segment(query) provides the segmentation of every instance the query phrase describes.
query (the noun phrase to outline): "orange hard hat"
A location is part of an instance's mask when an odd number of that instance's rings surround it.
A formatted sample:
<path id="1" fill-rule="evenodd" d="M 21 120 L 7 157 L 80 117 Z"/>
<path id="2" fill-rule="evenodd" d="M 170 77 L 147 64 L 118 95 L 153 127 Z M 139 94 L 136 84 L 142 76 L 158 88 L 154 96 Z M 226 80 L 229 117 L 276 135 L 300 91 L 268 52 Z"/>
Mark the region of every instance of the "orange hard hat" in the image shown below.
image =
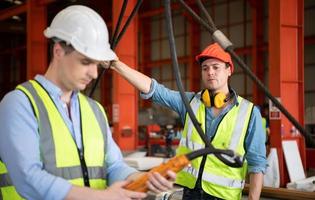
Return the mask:
<path id="1" fill-rule="evenodd" d="M 204 49 L 200 54 L 195 57 L 196 61 L 200 63 L 204 61 L 205 59 L 210 58 L 214 58 L 222 61 L 226 63 L 228 63 L 231 68 L 231 72 L 233 73 L 234 69 L 234 67 L 230 54 L 226 52 L 220 47 L 218 43 L 213 43 Z"/>

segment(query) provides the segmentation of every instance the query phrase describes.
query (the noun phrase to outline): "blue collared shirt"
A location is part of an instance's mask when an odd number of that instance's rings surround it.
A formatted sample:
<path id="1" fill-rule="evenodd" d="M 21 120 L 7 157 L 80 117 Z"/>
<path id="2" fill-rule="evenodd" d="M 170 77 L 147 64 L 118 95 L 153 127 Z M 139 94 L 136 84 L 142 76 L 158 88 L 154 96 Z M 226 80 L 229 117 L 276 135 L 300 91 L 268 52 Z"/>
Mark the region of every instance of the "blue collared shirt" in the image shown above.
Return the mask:
<path id="1" fill-rule="evenodd" d="M 0 156 L 6 165 L 13 183 L 20 194 L 27 199 L 45 199 L 50 200 L 64 199 L 72 185 L 66 180 L 48 173 L 43 168 L 43 164 L 40 157 L 39 143 L 38 124 L 30 103 L 24 93 L 18 90 L 14 90 L 7 94 L 2 100 L 0 104 Z M 60 98 L 62 93 L 61 89 L 48 80 L 44 76 L 38 75 L 34 78 L 46 89 L 56 105 L 71 133 L 78 147 L 81 148 L 80 117 L 80 113 L 78 99 L 78 92 L 73 92 L 70 104 L 70 118 L 68 114 L 67 106 Z M 106 150 L 107 180 L 109 184 L 119 180 L 123 180 L 132 173 L 137 171 L 124 163 L 121 151 L 113 139 L 108 124 L 106 124 L 107 128 L 107 141 Z"/>
<path id="2" fill-rule="evenodd" d="M 249 124 L 245 141 L 246 154 L 245 157 L 248 163 L 248 172 L 251 173 L 265 172 L 266 166 L 266 155 L 265 140 L 266 136 L 263 129 L 261 115 L 258 109 L 254 107 Z M 152 98 L 153 102 L 169 108 L 173 110 L 178 113 L 180 117 L 183 124 L 185 119 L 186 113 L 186 109 L 180 95 L 178 91 L 171 90 L 160 84 L 156 80 L 152 79 L 150 90 L 147 94 L 141 93 L 141 97 L 145 99 Z M 206 108 L 206 134 L 208 138 L 212 138 L 219 123 L 223 117 L 237 102 L 236 97 L 234 102 L 225 107 L 218 116 L 214 115 L 212 108 Z M 186 95 L 189 100 L 196 94 L 192 92 L 186 92 Z"/>

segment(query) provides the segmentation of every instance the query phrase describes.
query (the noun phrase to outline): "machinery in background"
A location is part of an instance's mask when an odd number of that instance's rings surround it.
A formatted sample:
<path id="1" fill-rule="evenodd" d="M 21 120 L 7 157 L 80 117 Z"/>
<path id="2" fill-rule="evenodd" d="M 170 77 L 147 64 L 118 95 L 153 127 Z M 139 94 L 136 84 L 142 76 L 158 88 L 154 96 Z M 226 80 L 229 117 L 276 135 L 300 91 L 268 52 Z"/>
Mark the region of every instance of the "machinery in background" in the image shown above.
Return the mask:
<path id="1" fill-rule="evenodd" d="M 152 124 L 144 126 L 139 126 L 139 143 L 138 141 L 139 146 L 143 146 L 147 151 L 147 156 L 164 157 L 169 158 L 175 156 L 175 149 L 176 147 L 179 143 L 180 132 L 180 128 L 176 127 L 173 125 L 169 125 L 161 126 L 157 124 Z"/>

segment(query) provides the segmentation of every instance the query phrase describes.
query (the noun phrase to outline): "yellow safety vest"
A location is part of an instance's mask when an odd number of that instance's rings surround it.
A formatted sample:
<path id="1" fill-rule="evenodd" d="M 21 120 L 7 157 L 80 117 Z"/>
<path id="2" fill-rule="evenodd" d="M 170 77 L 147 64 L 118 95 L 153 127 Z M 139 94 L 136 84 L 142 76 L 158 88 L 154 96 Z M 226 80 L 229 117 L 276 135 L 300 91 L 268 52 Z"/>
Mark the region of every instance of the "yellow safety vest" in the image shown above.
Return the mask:
<path id="1" fill-rule="evenodd" d="M 268 135 L 267 130 L 267 121 L 265 117 L 262 117 L 262 122 L 263 130 L 265 131 L 266 135 Z"/>
<path id="2" fill-rule="evenodd" d="M 247 163 L 245 159 L 243 166 L 239 168 L 233 168 L 226 165 L 213 155 L 207 155 L 201 180 L 201 185 L 203 190 L 210 195 L 224 199 L 229 199 L 233 200 L 240 199 L 245 182 L 245 178 L 247 170 Z M 238 104 L 233 106 L 229 112 L 225 115 L 219 124 L 211 142 L 214 147 L 220 149 L 227 149 L 234 150 L 239 155 L 243 157 L 245 155 L 244 142 L 250 118 L 253 107 L 252 103 L 238 96 Z M 191 121 L 190 117 L 186 113 L 186 118 L 181 140 L 178 148 L 177 149 L 177 155 L 185 154 L 205 147 L 204 143 L 198 134 Z M 176 183 L 187 187 L 193 189 L 195 186 L 198 176 L 202 159 L 202 157 L 192 160 L 191 165 L 187 167 L 177 174 Z M 200 92 L 192 99 L 191 104 L 190 102 L 193 111 L 203 130 L 205 133 L 206 113 L 205 106 L 200 100 Z"/>
<path id="3" fill-rule="evenodd" d="M 84 152 L 79 151 L 69 130 L 57 108 L 45 89 L 36 81 L 31 80 L 16 87 L 26 94 L 32 106 L 39 125 L 40 145 L 41 158 L 43 163 L 44 169 L 49 173 L 67 180 L 74 185 L 83 186 L 89 184 L 91 188 L 99 189 L 103 189 L 107 187 L 106 180 L 105 149 L 107 130 L 106 126 L 107 120 L 105 113 L 101 105 L 80 93 L 78 94 L 81 116 L 81 130 Z M 0 174 L 1 178 L 0 185 L 1 190 L 0 199 L 9 200 L 22 199 L 16 192 L 11 182 L 4 163 L 0 163 Z M 3 181 L 2 177 L 6 177 L 6 181 Z"/>
<path id="4" fill-rule="evenodd" d="M 0 200 L 22 200 L 23 198 L 19 196 L 17 192 L 16 191 L 14 186 L 12 186 L 11 180 L 9 176 L 6 168 L 3 162 L 0 161 L 0 190 L 1 188 L 0 196 Z"/>

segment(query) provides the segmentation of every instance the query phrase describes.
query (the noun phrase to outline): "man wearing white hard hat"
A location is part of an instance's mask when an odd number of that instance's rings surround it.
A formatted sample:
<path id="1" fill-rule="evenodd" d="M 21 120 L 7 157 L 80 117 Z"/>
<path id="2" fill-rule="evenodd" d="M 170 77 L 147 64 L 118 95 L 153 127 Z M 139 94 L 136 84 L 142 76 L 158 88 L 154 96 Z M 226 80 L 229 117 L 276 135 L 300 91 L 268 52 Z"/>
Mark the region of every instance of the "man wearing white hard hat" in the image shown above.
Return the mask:
<path id="1" fill-rule="evenodd" d="M 134 169 L 129 167 L 124 163 L 120 150 L 113 140 L 103 107 L 97 102 L 80 93 L 98 74 L 98 67 L 102 67 L 105 62 L 116 59 L 116 55 L 110 48 L 108 41 L 108 30 L 102 18 L 93 10 L 84 6 L 70 6 L 58 13 L 53 20 L 50 26 L 44 31 L 44 35 L 52 40 L 51 53 L 51 60 L 45 75 L 36 75 L 35 78 L 19 85 L 5 96 L 0 104 L 0 179 L 0 199 L 7 200 L 26 199 L 141 199 L 146 197 L 145 193 L 135 192 L 124 189 L 125 184 L 141 175 Z M 174 172 L 168 171 L 169 181 L 157 173 L 149 175 L 148 188 L 156 193 L 171 188 L 176 176 Z"/>

